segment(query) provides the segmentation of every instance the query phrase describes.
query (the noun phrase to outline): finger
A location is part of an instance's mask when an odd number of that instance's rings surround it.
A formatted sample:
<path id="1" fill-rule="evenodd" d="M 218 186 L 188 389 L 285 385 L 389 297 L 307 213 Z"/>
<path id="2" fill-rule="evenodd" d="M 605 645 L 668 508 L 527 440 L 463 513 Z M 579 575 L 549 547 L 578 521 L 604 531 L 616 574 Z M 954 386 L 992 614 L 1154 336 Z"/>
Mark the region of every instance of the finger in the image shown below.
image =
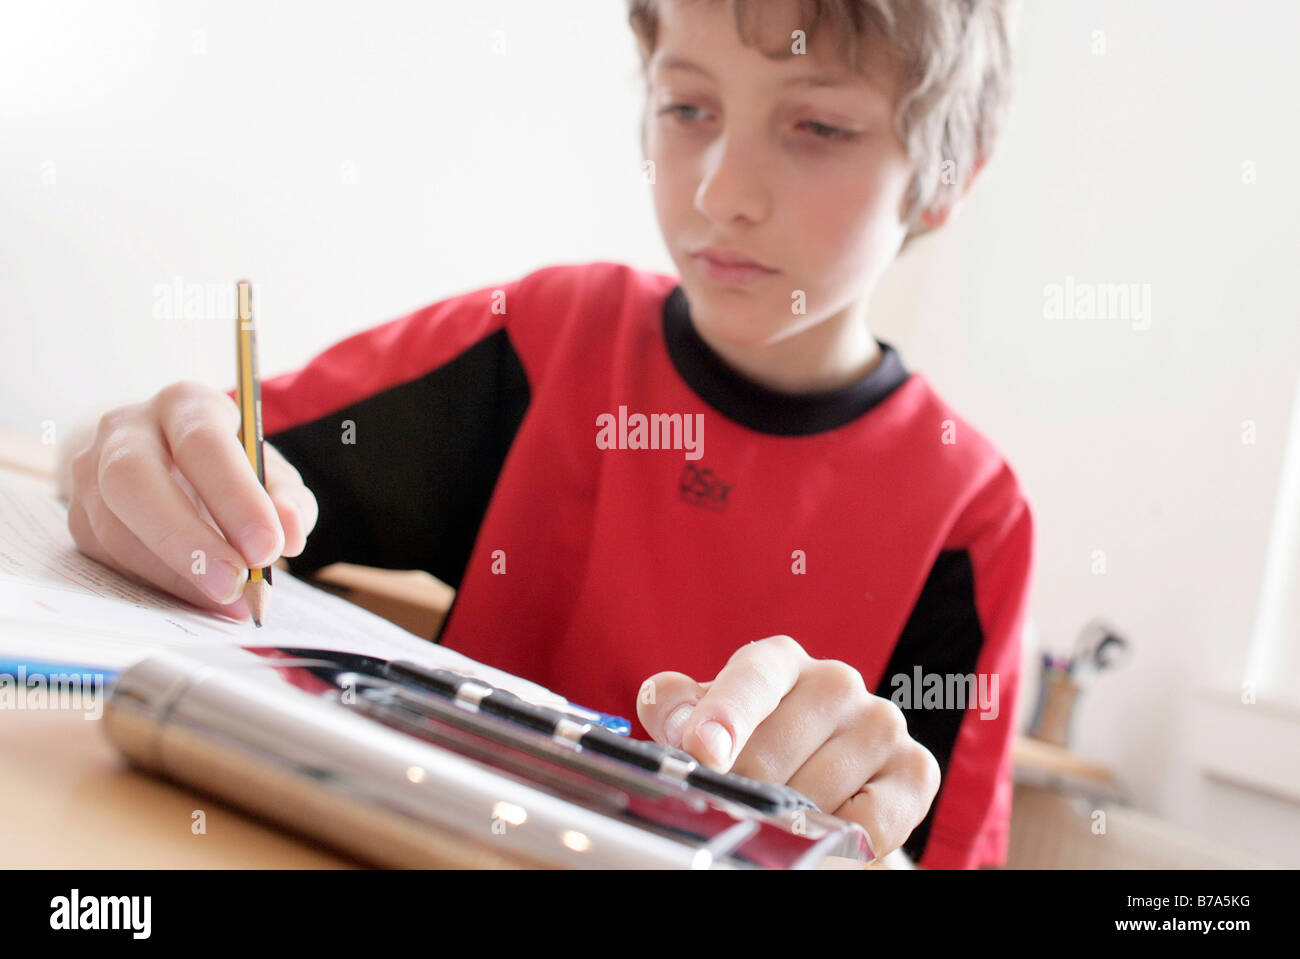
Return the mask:
<path id="1" fill-rule="evenodd" d="M 200 518 L 194 505 L 168 471 L 169 456 L 160 435 L 148 429 L 130 429 L 105 440 L 95 484 L 105 506 L 147 549 L 183 578 L 189 578 L 196 550 L 201 552 L 209 574 L 198 580 L 198 585 L 216 602 L 224 604 L 230 597 L 227 587 L 234 576 L 248 571 L 243 557 L 211 526 Z M 92 523 L 98 518 L 92 513 Z"/>
<path id="2" fill-rule="evenodd" d="M 290 486 L 287 490 L 283 482 L 275 483 L 267 479 L 266 488 L 279 516 L 279 524 L 285 532 L 285 546 L 279 556 L 298 556 L 307 546 L 307 538 L 316 524 L 316 498 L 304 487 L 299 487 L 296 493 Z"/>
<path id="3" fill-rule="evenodd" d="M 281 491 L 272 492 L 268 485 L 268 490 L 284 536 L 284 545 L 279 555 L 286 557 L 299 556 L 305 547 L 307 532 L 297 504 L 293 500 L 291 496 Z"/>
<path id="4" fill-rule="evenodd" d="M 682 748 L 717 771 L 729 771 L 737 753 L 743 750 L 754 731 L 777 707 L 788 692 L 795 686 L 804 664 L 812 662 L 800 645 L 788 636 L 774 636 L 743 646 L 734 653 L 695 707 L 683 736 Z"/>
<path id="5" fill-rule="evenodd" d="M 854 734 L 839 734 L 831 737 L 785 781 L 794 789 L 811 799 L 824 811 L 832 811 L 839 808 L 875 776 L 881 772 L 890 756 L 890 745 L 879 740 L 864 741 L 862 737 Z"/>
<path id="6" fill-rule="evenodd" d="M 241 589 L 232 591 L 236 597 L 232 603 L 217 603 L 197 585 L 197 579 L 179 576 L 149 550 L 100 502 L 95 502 L 95 494 L 89 493 L 84 496 L 90 508 L 83 507 L 81 500 L 74 500 L 69 505 L 69 526 L 81 551 L 132 580 L 154 588 L 159 588 L 200 608 L 241 619 L 248 618 L 249 614 Z"/>
<path id="7" fill-rule="evenodd" d="M 872 851 L 877 858 L 888 854 L 901 846 L 925 817 L 937 793 L 939 779 L 938 764 L 930 753 L 918 744 L 918 750 L 895 753 L 881 770 L 834 811 L 834 816 L 858 823 L 867 832 Z"/>
<path id="8" fill-rule="evenodd" d="M 280 556 L 298 556 L 306 546 L 306 537 L 315 523 L 318 511 L 314 495 L 302 484 L 296 470 L 289 466 L 268 443 L 263 448 L 276 454 L 265 459 L 266 490 L 275 507 L 285 538 L 285 546 Z M 201 517 L 215 529 L 221 530 L 219 525 L 196 490 L 178 467 L 174 466 L 169 472 L 194 504 Z"/>
<path id="9" fill-rule="evenodd" d="M 318 504 L 314 495 L 304 482 L 299 471 L 272 444 L 266 443 L 264 447 L 264 456 L 268 480 L 268 487 L 282 488 L 291 496 L 304 520 L 305 531 L 309 533 L 315 526 L 318 516 Z"/>
<path id="10" fill-rule="evenodd" d="M 299 555 L 305 548 L 307 538 L 314 526 L 318 516 L 318 507 L 314 496 L 302 483 L 298 471 L 276 454 L 266 456 L 266 488 L 277 511 L 285 537 L 285 544 L 281 555 L 290 557 Z M 270 455 L 272 448 L 268 445 L 264 447 Z"/>
<path id="11" fill-rule="evenodd" d="M 694 705 L 704 694 L 703 686 L 682 673 L 669 671 L 656 674 L 642 684 L 637 700 L 638 719 L 649 734 L 656 742 L 680 749 L 682 733 Z"/>
<path id="12" fill-rule="evenodd" d="M 224 535 L 239 550 L 249 567 L 268 567 L 281 553 L 286 543 L 278 512 L 250 464 L 248 455 L 231 428 L 233 416 L 237 423 L 238 408 L 224 395 L 183 383 L 170 386 L 158 394 L 156 405 L 161 432 L 174 462 L 196 490 Z"/>
<path id="13" fill-rule="evenodd" d="M 767 719 L 760 724 L 734 762 L 732 771 L 745 777 L 784 784 L 840 732 L 849 727 L 869 695 L 859 673 L 847 664 L 831 660 L 814 660 L 802 669 L 797 683 Z M 843 793 L 833 805 L 837 805 L 852 793 Z M 852 784 L 854 790 L 865 781 L 865 777 Z"/>
<path id="14" fill-rule="evenodd" d="M 206 583 L 202 574 L 179 575 L 148 549 L 103 503 L 93 490 L 83 497 L 86 504 L 85 511 L 100 551 L 94 557 L 130 578 L 164 590 L 201 608 L 224 612 L 242 596 L 242 588 L 247 572 L 227 573 L 224 566 L 213 567 Z M 211 593 L 223 592 L 228 602 L 216 601 Z M 190 570 L 206 570 L 206 562 L 191 565 Z"/>

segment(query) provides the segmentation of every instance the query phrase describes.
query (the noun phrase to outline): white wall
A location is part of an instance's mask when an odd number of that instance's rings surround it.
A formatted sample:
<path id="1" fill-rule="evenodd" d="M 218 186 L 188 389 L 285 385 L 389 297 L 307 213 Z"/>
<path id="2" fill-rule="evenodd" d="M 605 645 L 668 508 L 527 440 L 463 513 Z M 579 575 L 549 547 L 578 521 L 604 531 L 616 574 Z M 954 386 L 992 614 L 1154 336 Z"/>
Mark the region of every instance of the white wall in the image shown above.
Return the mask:
<path id="1" fill-rule="evenodd" d="M 1006 453 L 1029 490 L 1039 519 L 1033 614 L 1042 642 L 1063 652 L 1086 619 L 1105 614 L 1138 644 L 1135 660 L 1088 691 L 1077 717 L 1078 752 L 1114 764 L 1141 806 L 1290 866 L 1300 865 L 1298 807 L 1206 780 L 1187 757 L 1186 711 L 1198 685 L 1238 685 L 1256 603 L 1300 350 L 1296 173 L 1299 6 L 1261 2 L 1106 2 L 1026 3 L 1019 36 L 1019 98 L 1011 130 L 956 223 L 902 257 L 872 307 L 876 329 Z M 638 167 L 636 56 L 621 4 L 607 0 L 481 0 L 477 3 L 8 3 L 0 14 L 0 298 L 1 424 L 37 435 L 47 420 L 64 430 L 83 409 L 143 397 L 181 377 L 227 386 L 234 376 L 227 315 L 157 317 L 156 288 L 189 283 L 220 293 L 244 275 L 257 281 L 263 375 L 294 367 L 334 340 L 452 293 L 514 277 L 545 263 L 613 259 L 670 271 Z M 1046 320 L 1043 286 L 1076 282 L 1150 284 L 1150 328 L 1138 331 L 1129 320 Z M 1254 421 L 1258 441 L 1242 444 L 1242 421 Z M 1092 573 L 1093 550 L 1105 550 L 1106 573 Z M 1254 163 L 1256 183 L 1242 183 L 1244 162 Z"/>
<path id="2" fill-rule="evenodd" d="M 5 4 L 0 25 L 0 192 L 5 355 L 22 357 L 6 386 L 4 422 L 35 431 L 46 418 L 62 422 L 101 397 L 139 397 L 179 378 L 234 383 L 232 333 L 225 316 L 161 321 L 154 318 L 154 288 L 175 284 L 210 284 L 223 293 L 242 275 L 256 282 L 263 375 L 294 367 L 336 339 L 459 291 L 514 277 L 545 263 L 608 257 L 667 266 L 638 166 L 636 57 L 619 5 L 583 0 L 539 3 L 96 3 Z"/>
<path id="3" fill-rule="evenodd" d="M 1066 653 L 1080 627 L 1095 614 L 1107 616 L 1137 644 L 1133 661 L 1095 684 L 1077 707 L 1077 752 L 1113 764 L 1143 807 L 1292 867 L 1300 864 L 1300 807 L 1205 779 L 1187 757 L 1189 715 L 1198 685 L 1239 689 L 1252 628 L 1300 357 L 1300 289 L 1294 279 L 1300 246 L 1300 197 L 1294 173 L 1300 135 L 1291 98 L 1300 85 L 1300 68 L 1290 40 L 1300 29 L 1300 7 L 1256 2 L 1027 3 L 1019 32 L 1019 98 L 1009 135 L 957 223 L 900 261 L 874 305 L 875 320 L 956 405 L 998 442 L 1031 493 L 1038 521 L 1034 619 L 1043 645 Z M 1151 284 L 1150 327 L 1123 320 L 1045 320 L 1044 286 L 1075 282 Z M 1093 550 L 1105 551 L 1106 573 L 1093 574 Z M 1245 420 L 1255 421 L 1256 443 L 1242 443 Z M 1104 31 L 1105 54 L 1093 54 L 1094 30 Z M 1246 161 L 1254 163 L 1256 183 L 1242 183 Z"/>

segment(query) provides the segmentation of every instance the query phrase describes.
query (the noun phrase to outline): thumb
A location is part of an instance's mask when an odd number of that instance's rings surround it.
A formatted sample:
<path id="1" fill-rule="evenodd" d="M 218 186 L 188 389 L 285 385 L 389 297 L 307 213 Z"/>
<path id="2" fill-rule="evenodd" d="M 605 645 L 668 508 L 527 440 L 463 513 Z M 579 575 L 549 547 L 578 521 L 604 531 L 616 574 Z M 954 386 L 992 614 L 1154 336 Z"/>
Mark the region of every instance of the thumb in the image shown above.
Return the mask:
<path id="1" fill-rule="evenodd" d="M 692 708 L 703 696 L 709 684 L 700 684 L 685 674 L 670 671 L 654 674 L 642 684 L 637 700 L 638 719 L 655 742 L 674 748 L 681 748 L 681 738 Z"/>

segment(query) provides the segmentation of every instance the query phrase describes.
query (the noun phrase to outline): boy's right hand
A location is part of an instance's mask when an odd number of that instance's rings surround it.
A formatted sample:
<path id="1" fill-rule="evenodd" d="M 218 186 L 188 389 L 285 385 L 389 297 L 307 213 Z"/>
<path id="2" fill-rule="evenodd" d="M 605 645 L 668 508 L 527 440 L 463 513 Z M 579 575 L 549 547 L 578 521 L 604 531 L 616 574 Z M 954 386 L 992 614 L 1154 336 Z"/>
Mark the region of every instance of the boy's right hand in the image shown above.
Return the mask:
<path id="1" fill-rule="evenodd" d="M 266 489 L 262 487 L 238 438 L 241 414 L 229 395 L 200 384 L 185 382 L 169 385 L 148 401 L 112 409 L 101 418 L 92 441 L 72 458 L 68 527 L 79 550 L 136 580 L 145 581 L 200 607 L 242 619 L 249 615 L 242 593 L 250 567 L 265 568 L 281 556 L 298 556 L 317 520 L 317 502 L 296 471 L 270 443 L 263 443 Z"/>

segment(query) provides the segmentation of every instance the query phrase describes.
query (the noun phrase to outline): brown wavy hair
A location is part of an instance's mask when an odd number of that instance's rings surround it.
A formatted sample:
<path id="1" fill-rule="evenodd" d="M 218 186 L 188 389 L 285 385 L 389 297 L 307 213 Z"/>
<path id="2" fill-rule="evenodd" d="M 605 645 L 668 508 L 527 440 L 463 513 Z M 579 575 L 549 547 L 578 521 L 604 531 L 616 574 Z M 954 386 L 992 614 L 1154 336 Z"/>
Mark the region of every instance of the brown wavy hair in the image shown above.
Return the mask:
<path id="1" fill-rule="evenodd" d="M 795 0 L 807 43 L 823 30 L 829 31 L 841 60 L 854 72 L 862 73 L 862 51 L 870 47 L 887 50 L 902 74 L 902 92 L 895 107 L 895 125 L 915 170 L 907 195 L 908 240 L 927 230 L 919 218 L 923 210 L 955 201 L 979 165 L 989 158 L 1005 122 L 1012 95 L 1011 39 L 1018 11 L 1018 0 Z M 644 76 L 657 45 L 659 0 L 627 0 L 629 22 L 637 40 Z M 754 21 L 765 0 L 677 0 L 681 2 L 728 3 L 742 43 L 753 48 L 758 42 Z M 760 51 L 771 59 L 784 60 L 796 55 L 789 47 Z"/>

